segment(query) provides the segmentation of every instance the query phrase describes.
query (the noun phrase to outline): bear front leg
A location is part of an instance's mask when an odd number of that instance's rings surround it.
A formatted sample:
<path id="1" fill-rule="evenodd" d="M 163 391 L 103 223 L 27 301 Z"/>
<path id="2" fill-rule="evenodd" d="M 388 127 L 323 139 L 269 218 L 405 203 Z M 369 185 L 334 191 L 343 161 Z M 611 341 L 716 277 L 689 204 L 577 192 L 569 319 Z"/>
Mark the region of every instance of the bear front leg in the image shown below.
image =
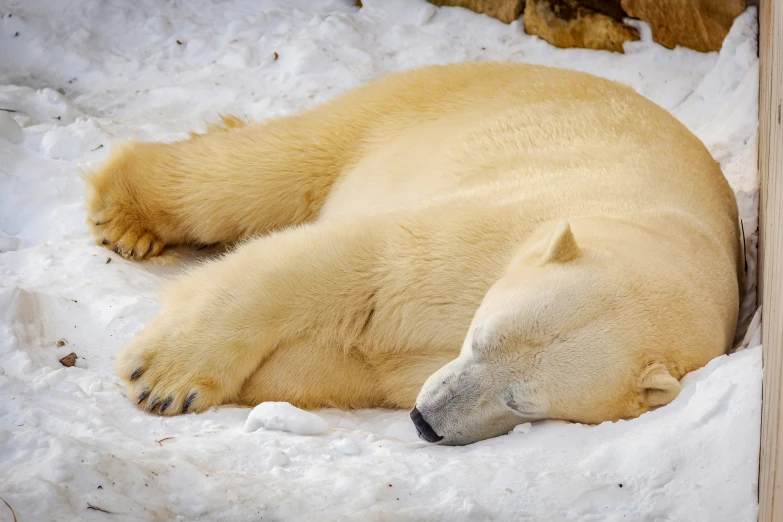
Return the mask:
<path id="1" fill-rule="evenodd" d="M 353 161 L 356 145 L 352 134 L 335 132 L 333 118 L 323 117 L 312 119 L 293 116 L 258 124 L 247 125 L 235 119 L 224 118 L 224 127 L 211 128 L 206 134 L 193 134 L 189 140 L 171 143 L 126 142 L 115 147 L 102 166 L 86 174 L 88 223 L 98 243 L 129 258 L 138 260 L 158 255 L 165 245 L 232 243 L 249 237 L 316 220 L 333 184 L 347 163 Z"/>
<path id="2" fill-rule="evenodd" d="M 118 375 L 127 382 L 128 397 L 142 409 L 166 415 L 204 411 L 210 407 L 235 401 L 245 380 L 265 356 L 275 347 L 271 339 L 273 334 L 264 322 L 265 312 L 271 305 L 264 297 L 265 292 L 251 261 L 239 252 L 195 270 L 170 287 L 164 297 L 164 310 L 118 354 L 116 368 Z"/>
<path id="3" fill-rule="evenodd" d="M 293 343 L 315 338 L 338 345 L 347 345 L 362 332 L 373 312 L 374 272 L 378 257 L 377 229 L 365 224 L 351 223 L 338 225 L 318 223 L 250 241 L 231 254 L 197 268 L 172 286 L 165 295 L 163 312 L 146 327 L 122 350 L 117 360 L 117 373 L 127 382 L 128 397 L 145 410 L 167 415 L 203 411 L 212 406 L 240 401 L 244 383 L 275 350 L 284 350 Z M 314 360 L 301 363 L 319 365 L 318 354 L 313 353 Z"/>
<path id="4" fill-rule="evenodd" d="M 159 194 L 165 184 L 157 161 L 166 150 L 166 145 L 128 142 L 116 148 L 101 169 L 85 176 L 87 191 L 86 207 L 88 214 L 87 223 L 98 244 L 110 249 L 128 259 L 139 260 L 156 256 L 169 244 L 176 242 L 180 233 L 168 214 Z"/>

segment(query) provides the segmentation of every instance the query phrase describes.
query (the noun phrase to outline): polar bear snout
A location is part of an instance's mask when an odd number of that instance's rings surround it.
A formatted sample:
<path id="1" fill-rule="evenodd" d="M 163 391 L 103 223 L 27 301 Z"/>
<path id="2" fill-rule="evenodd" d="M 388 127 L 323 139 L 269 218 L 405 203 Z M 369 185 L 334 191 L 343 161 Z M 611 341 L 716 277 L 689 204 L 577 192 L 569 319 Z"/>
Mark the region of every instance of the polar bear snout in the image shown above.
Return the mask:
<path id="1" fill-rule="evenodd" d="M 476 360 L 468 354 L 447 364 L 428 379 L 421 390 L 410 416 L 420 438 L 428 442 L 446 445 L 464 445 L 497 436 L 507 432 L 522 421 L 519 415 L 510 409 L 504 400 L 509 384 L 501 368 L 495 368 Z"/>
<path id="2" fill-rule="evenodd" d="M 414 407 L 410 414 L 411 419 L 415 425 L 419 438 L 420 438 L 428 442 L 433 443 L 441 441 L 443 437 L 437 434 L 430 425 L 424 418 L 418 409 L 419 408 Z"/>

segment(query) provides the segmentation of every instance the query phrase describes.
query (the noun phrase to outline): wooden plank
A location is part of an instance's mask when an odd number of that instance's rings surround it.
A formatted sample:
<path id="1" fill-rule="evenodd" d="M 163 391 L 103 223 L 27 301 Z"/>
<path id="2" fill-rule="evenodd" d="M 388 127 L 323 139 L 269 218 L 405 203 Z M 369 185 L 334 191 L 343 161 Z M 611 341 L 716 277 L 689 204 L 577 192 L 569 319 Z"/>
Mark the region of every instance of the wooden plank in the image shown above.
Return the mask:
<path id="1" fill-rule="evenodd" d="M 759 147 L 760 191 L 759 291 L 763 317 L 762 332 L 764 370 L 759 488 L 759 522 L 783 522 L 783 310 L 781 301 L 783 297 L 783 127 L 781 123 L 781 110 L 783 91 L 783 3 L 777 0 L 761 0 L 759 8 L 760 22 L 759 32 L 760 46 Z"/>

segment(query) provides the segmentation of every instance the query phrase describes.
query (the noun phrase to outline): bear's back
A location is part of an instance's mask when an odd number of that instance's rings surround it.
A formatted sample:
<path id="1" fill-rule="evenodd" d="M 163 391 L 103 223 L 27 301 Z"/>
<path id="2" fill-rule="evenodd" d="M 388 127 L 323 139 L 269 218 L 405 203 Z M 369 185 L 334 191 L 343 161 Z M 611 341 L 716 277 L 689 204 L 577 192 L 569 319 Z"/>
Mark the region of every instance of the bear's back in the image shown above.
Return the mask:
<path id="1" fill-rule="evenodd" d="M 663 205 L 702 215 L 710 220 L 735 219 L 734 195 L 716 163 L 702 143 L 669 113 L 622 84 L 575 71 L 521 64 L 484 62 L 430 67 L 385 77 L 306 114 L 318 117 L 321 110 L 339 113 L 347 125 L 364 129 L 359 160 L 345 171 L 331 192 L 322 213 L 322 218 L 388 212 L 460 193 L 495 191 L 505 199 L 514 195 L 529 205 L 543 199 L 556 200 L 561 211 L 578 213 L 616 209 L 620 213 Z"/>

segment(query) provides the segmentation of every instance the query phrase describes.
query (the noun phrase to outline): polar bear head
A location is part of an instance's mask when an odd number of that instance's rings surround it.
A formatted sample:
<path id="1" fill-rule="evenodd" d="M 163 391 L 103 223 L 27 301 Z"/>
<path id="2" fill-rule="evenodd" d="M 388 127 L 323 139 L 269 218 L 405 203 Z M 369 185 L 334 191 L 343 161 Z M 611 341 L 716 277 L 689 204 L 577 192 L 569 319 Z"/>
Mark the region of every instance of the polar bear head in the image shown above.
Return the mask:
<path id="1" fill-rule="evenodd" d="M 591 247 L 602 241 L 583 226 L 586 248 L 580 248 L 568 222 L 552 224 L 517 253 L 506 272 L 485 296 L 474 317 L 458 358 L 441 368 L 424 383 L 411 416 L 422 439 L 445 444 L 467 444 L 506 433 L 519 423 L 547 418 L 589 423 L 635 417 L 650 409 L 670 402 L 679 394 L 683 357 L 688 365 L 688 357 L 679 353 L 677 363 L 667 360 L 672 343 L 682 343 L 682 326 L 695 320 L 686 298 L 678 300 L 676 293 L 682 291 L 672 280 L 661 282 L 672 269 L 666 267 L 665 256 L 652 254 L 648 262 L 638 263 L 645 238 L 623 242 L 622 248 L 602 226 L 603 241 L 614 241 L 616 248 Z M 710 337 L 698 324 L 693 339 L 703 334 L 707 342 L 723 343 L 721 331 Z M 636 249 L 631 255 L 623 252 L 625 248 Z"/>

